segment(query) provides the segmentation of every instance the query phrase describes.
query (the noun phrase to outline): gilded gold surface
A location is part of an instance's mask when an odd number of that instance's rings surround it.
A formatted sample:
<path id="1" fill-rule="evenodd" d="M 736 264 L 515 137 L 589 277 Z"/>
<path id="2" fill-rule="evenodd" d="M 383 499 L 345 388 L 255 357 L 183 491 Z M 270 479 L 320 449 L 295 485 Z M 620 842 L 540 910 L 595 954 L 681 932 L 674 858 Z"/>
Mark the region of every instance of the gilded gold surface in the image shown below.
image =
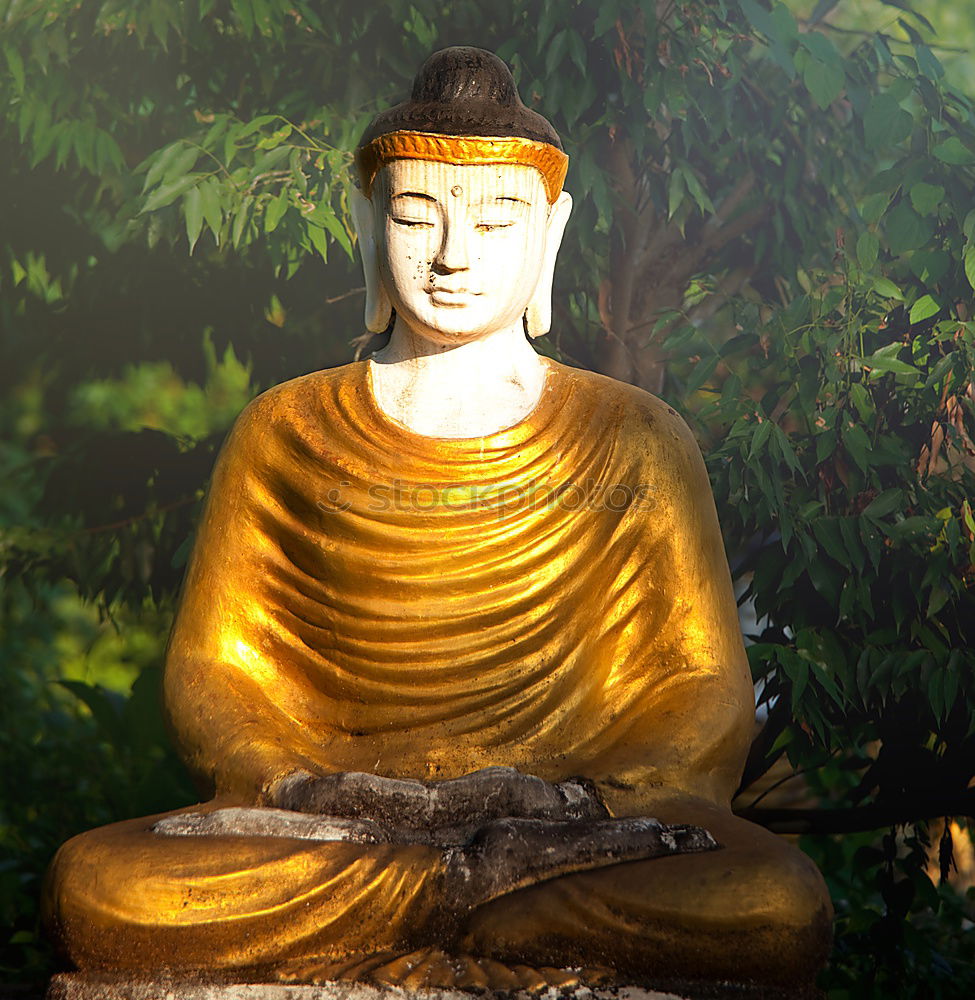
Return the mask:
<path id="1" fill-rule="evenodd" d="M 399 131 L 381 135 L 357 150 L 355 156 L 363 193 L 369 198 L 376 174 L 383 165 L 395 159 L 414 159 L 467 165 L 520 164 L 536 168 L 542 174 L 549 203 L 555 203 L 562 189 L 568 166 L 568 156 L 553 145 L 517 136 L 495 137 L 454 136 L 423 132 Z"/>
<path id="2" fill-rule="evenodd" d="M 214 787 L 218 804 L 262 802 L 273 781 L 301 767 L 319 773 L 356 770 L 400 777 L 450 778 L 490 765 L 510 765 L 554 781 L 581 774 L 594 780 L 614 813 L 702 824 L 725 846 L 717 852 L 616 865 L 548 880 L 475 909 L 462 927 L 439 924 L 441 855 L 436 848 L 237 837 L 165 838 L 148 832 L 154 818 L 121 823 L 75 838 L 59 853 L 48 882 L 48 917 L 71 959 L 82 968 L 258 969 L 262 975 L 303 981 L 346 975 L 401 983 L 508 987 L 566 981 L 557 967 L 605 968 L 618 977 L 684 975 L 792 983 L 815 972 L 828 941 L 828 897 L 814 866 L 775 836 L 732 817 L 728 807 L 750 741 L 753 697 L 710 489 L 696 444 L 673 410 L 636 388 L 550 362 L 541 402 L 519 425 L 481 439 L 434 439 L 417 435 L 383 415 L 371 395 L 368 361 L 287 382 L 260 397 L 241 416 L 218 464 L 168 654 L 165 695 L 178 745 L 193 769 Z"/>

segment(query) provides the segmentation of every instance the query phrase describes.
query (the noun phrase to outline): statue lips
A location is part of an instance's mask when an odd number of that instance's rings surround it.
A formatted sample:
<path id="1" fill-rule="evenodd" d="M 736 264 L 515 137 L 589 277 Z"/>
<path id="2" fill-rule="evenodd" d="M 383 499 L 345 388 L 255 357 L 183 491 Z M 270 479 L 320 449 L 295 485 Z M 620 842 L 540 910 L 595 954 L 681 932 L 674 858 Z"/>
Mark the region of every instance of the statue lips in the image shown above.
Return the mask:
<path id="1" fill-rule="evenodd" d="M 456 289 L 430 285 L 425 289 L 434 305 L 451 308 L 464 307 L 471 304 L 473 299 L 483 294 L 463 288 Z"/>

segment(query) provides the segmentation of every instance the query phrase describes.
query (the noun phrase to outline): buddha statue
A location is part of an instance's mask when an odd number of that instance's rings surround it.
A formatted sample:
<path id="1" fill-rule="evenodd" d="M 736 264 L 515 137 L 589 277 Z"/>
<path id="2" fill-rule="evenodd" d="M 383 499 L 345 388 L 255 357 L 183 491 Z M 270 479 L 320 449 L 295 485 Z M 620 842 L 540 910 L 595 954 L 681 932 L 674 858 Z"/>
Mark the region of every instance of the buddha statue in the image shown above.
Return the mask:
<path id="1" fill-rule="evenodd" d="M 552 274 L 572 200 L 562 189 L 567 159 L 549 122 L 520 103 L 508 67 L 483 49 L 457 48 L 434 53 L 421 69 L 410 100 L 379 115 L 361 140 L 354 210 L 367 287 L 366 326 L 391 333 L 387 346 L 365 360 L 298 378 L 265 392 L 242 412 L 217 463 L 167 653 L 164 698 L 178 748 L 212 796 L 206 804 L 95 830 L 66 843 L 51 866 L 44 899 L 48 925 L 68 960 L 80 971 L 303 983 L 348 979 L 420 987 L 529 989 L 585 983 L 749 983 L 796 993 L 809 986 L 830 945 L 830 904 L 822 878 L 806 857 L 778 837 L 732 815 L 730 804 L 752 735 L 755 702 L 706 468 L 693 438 L 674 410 L 640 389 L 545 359 L 530 344 L 550 327 Z"/>

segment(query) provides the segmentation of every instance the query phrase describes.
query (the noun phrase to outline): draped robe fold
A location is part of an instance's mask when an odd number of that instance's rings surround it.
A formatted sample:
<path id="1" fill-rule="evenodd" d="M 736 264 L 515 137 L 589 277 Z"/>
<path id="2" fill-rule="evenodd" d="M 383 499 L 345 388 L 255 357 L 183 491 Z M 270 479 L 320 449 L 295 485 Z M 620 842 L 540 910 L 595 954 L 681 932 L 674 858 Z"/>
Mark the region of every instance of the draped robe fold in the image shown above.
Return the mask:
<path id="1" fill-rule="evenodd" d="M 662 402 L 630 386 L 548 361 L 544 392 L 532 413 L 513 427 L 479 439 L 434 439 L 415 434 L 378 410 L 366 361 L 296 379 L 261 395 L 240 417 L 218 462 L 167 655 L 165 699 L 179 748 L 190 766 L 214 791 L 216 804 L 261 804 L 276 781 L 293 772 L 365 771 L 394 777 L 451 778 L 491 765 L 510 765 L 553 782 L 581 774 L 595 782 L 614 815 L 656 815 L 668 821 L 703 823 L 727 846 L 713 855 L 638 862 L 562 877 L 507 896 L 473 912 L 450 945 L 475 955 L 453 983 L 515 987 L 544 966 L 577 965 L 679 973 L 691 960 L 702 975 L 730 975 L 763 962 L 780 978 L 819 961 L 828 905 L 819 876 L 797 852 L 731 816 L 728 805 L 742 768 L 753 725 L 753 695 L 709 484 L 699 452 L 682 420 Z M 57 857 L 48 881 L 48 917 L 70 958 L 84 968 L 259 969 L 286 978 L 319 978 L 379 963 L 390 981 L 443 982 L 451 962 L 431 959 L 430 922 L 439 905 L 440 852 L 430 847 L 300 842 L 283 838 L 164 838 L 148 832 L 152 817 L 97 830 L 69 842 Z M 747 933 L 768 943 L 759 959 L 728 955 L 730 936 Z M 791 933 L 802 956 L 784 961 L 774 954 Z"/>

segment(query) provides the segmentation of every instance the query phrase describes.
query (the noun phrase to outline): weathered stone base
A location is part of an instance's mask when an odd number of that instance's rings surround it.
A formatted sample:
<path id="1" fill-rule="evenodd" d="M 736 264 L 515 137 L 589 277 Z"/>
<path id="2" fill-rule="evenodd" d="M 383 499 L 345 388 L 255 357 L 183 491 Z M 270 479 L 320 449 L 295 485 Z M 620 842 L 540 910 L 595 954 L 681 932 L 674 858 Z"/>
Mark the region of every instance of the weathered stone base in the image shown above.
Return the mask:
<path id="1" fill-rule="evenodd" d="M 469 992 L 453 989 L 430 989 L 416 990 L 354 982 L 335 982 L 318 985 L 291 985 L 254 983 L 222 984 L 167 979 L 139 980 L 74 973 L 52 976 L 45 1000 L 471 1000 L 475 997 L 479 1000 L 551 1000 L 684 1000 L 675 994 L 658 992 L 635 986 L 592 989 L 586 987 L 548 988 L 539 994 L 519 993 L 494 994 L 488 991 Z"/>

